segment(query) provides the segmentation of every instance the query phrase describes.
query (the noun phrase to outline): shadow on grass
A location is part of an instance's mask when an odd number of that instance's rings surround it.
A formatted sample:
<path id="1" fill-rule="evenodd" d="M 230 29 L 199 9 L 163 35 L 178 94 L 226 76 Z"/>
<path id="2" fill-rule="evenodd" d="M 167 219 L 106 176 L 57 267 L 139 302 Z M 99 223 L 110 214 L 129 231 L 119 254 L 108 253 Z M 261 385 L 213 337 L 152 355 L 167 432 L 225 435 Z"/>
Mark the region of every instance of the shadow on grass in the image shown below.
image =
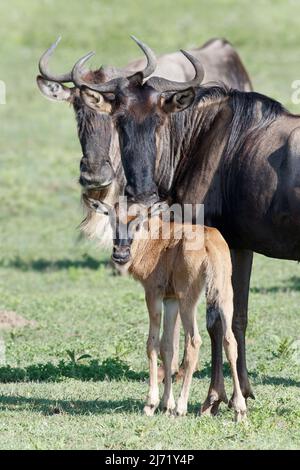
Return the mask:
<path id="1" fill-rule="evenodd" d="M 11 260 L 6 260 L 4 259 L 0 260 L 0 267 L 11 268 L 26 272 L 29 271 L 36 271 L 40 272 L 49 271 L 66 270 L 70 268 L 84 268 L 94 270 L 98 270 L 100 266 L 105 266 L 105 267 L 110 265 L 110 260 L 98 260 L 88 255 L 87 255 L 82 258 L 84 259 L 74 260 L 66 258 L 54 261 L 43 258 L 41 258 L 34 260 L 25 260 L 18 256 Z"/>
<path id="2" fill-rule="evenodd" d="M 61 415 L 65 414 L 76 415 L 104 414 L 105 413 L 141 413 L 144 405 L 145 404 L 141 401 L 133 399 L 113 400 L 101 400 L 95 397 L 95 400 L 53 400 L 41 398 L 33 398 L 21 396 L 0 396 L 0 411 L 17 411 L 19 412 L 23 410 L 34 411 L 48 416 L 51 415 Z"/>
<path id="3" fill-rule="evenodd" d="M 126 362 L 116 357 L 110 357 L 101 362 L 95 360 L 91 360 L 87 363 L 74 362 L 72 361 L 67 362 L 63 360 L 57 364 L 49 363 L 41 363 L 30 365 L 26 367 L 18 367 L 4 366 L 0 367 L 0 383 L 27 382 L 60 382 L 66 378 L 70 378 L 82 381 L 100 381 L 111 380 L 146 381 L 150 375 L 145 371 L 133 371 Z M 283 377 L 277 377 L 259 374 L 255 370 L 249 373 L 250 380 L 255 387 L 256 384 L 267 385 L 279 385 L 287 387 L 300 387 L 300 381 L 294 379 Z M 194 378 L 199 380 L 204 379 L 211 378 L 211 367 L 208 361 L 201 369 L 194 374 Z M 223 368 L 225 377 L 231 377 L 229 365 L 225 363 Z"/>
<path id="4" fill-rule="evenodd" d="M 263 288 L 265 287 L 251 287 L 250 290 L 251 293 L 267 294 L 270 293 L 278 293 L 283 292 L 281 293 L 292 291 L 300 291 L 300 277 L 294 276 L 293 276 L 288 279 L 284 281 L 284 285 L 278 286 L 274 286 Z"/>
<path id="5" fill-rule="evenodd" d="M 101 363 L 97 360 L 92 360 L 87 363 L 61 361 L 56 365 L 49 362 L 31 365 L 23 368 L 19 367 L 4 366 L 0 367 L 0 383 L 21 382 L 57 382 L 61 381 L 65 378 L 71 378 L 83 381 L 125 380 L 136 381 L 142 381 L 148 379 L 148 374 L 143 371 L 139 372 L 133 371 L 127 363 L 118 358 L 107 358 Z"/>
<path id="6" fill-rule="evenodd" d="M 285 377 L 280 377 L 264 375 L 260 375 L 254 371 L 249 373 L 250 380 L 255 385 L 271 385 L 289 387 L 300 387 L 300 381 L 291 378 Z"/>
<path id="7" fill-rule="evenodd" d="M 280 377 L 269 376 L 265 374 L 260 374 L 255 371 L 250 371 L 249 374 L 250 382 L 254 385 L 273 385 L 277 386 L 280 385 L 286 387 L 300 387 L 300 381 L 291 378 L 285 377 Z M 207 362 L 201 369 L 194 374 L 194 377 L 198 379 L 211 378 L 211 365 Z M 230 378 L 231 374 L 229 365 L 226 361 L 223 366 L 224 376 Z"/>

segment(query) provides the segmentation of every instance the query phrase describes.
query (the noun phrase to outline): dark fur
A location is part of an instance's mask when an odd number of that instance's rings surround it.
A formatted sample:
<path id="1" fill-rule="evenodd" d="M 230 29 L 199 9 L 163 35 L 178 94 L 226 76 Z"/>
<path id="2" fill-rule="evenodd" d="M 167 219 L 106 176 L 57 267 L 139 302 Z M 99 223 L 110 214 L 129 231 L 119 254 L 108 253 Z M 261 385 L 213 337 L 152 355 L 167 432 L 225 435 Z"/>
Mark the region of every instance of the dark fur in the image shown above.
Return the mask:
<path id="1" fill-rule="evenodd" d="M 125 193 L 129 198 L 134 197 L 135 201 L 139 199 L 139 193 L 145 198 L 145 192 L 147 198 L 155 196 L 157 200 L 157 187 L 153 180 L 152 176 L 155 170 L 156 152 L 156 146 L 155 133 L 151 132 L 152 129 L 157 127 L 159 119 L 157 115 L 151 115 L 140 122 L 136 122 L 133 116 L 120 116 L 117 120 L 117 126 L 121 140 L 120 145 L 122 148 L 121 157 L 123 166 L 128 177 L 126 186 Z M 134 149 L 142 147 L 143 152 L 136 154 Z M 138 165 L 136 163 L 138 158 Z"/>
<path id="2" fill-rule="evenodd" d="M 186 110 L 169 116 L 160 127 L 152 126 L 151 134 L 159 133 L 162 144 L 162 154 L 156 153 L 157 163 L 155 172 L 149 177 L 150 171 L 153 166 L 153 154 L 149 159 L 149 170 L 147 178 L 143 180 L 143 192 L 139 181 L 137 200 L 143 200 L 144 204 L 151 203 L 148 197 L 149 189 L 155 183 L 161 199 L 167 198 L 176 203 L 203 203 L 205 207 L 205 224 L 218 228 L 226 239 L 232 251 L 234 300 L 233 328 L 239 345 L 238 370 L 244 396 L 253 397 L 247 374 L 245 355 L 245 332 L 247 324 L 247 307 L 253 250 L 271 257 L 300 260 L 300 117 L 288 113 L 280 103 L 258 93 L 229 90 L 222 86 L 199 87 L 194 104 Z M 221 328 L 218 311 L 213 307 L 208 315 L 208 329 L 212 339 L 212 375 L 211 390 L 203 406 L 205 412 L 215 413 L 220 402 L 226 397 L 223 384 L 222 359 L 220 354 Z M 130 157 L 130 166 L 139 165 L 139 155 L 144 154 L 143 144 L 149 154 L 149 145 L 138 140 L 134 153 Z M 122 156 L 125 173 L 133 185 L 134 173 L 126 174 L 129 167 Z M 161 113 L 157 107 L 152 113 Z"/>

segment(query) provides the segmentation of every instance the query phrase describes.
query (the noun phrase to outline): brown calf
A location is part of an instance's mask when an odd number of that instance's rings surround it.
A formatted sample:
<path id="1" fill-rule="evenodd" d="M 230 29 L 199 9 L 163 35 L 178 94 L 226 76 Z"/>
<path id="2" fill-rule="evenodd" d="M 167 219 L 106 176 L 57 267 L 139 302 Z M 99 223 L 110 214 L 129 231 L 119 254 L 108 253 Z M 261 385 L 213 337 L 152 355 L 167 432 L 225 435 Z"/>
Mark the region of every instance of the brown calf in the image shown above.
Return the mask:
<path id="1" fill-rule="evenodd" d="M 219 231 L 213 228 L 167 221 L 153 213 L 147 221 L 148 212 L 145 206 L 137 205 L 136 216 L 129 217 L 127 213 L 123 215 L 117 205 L 114 215 L 115 233 L 112 260 L 125 267 L 144 287 L 150 323 L 147 345 L 150 373 L 150 384 L 148 396 L 144 411 L 149 416 L 153 415 L 159 404 L 158 369 L 159 348 L 165 371 L 162 405 L 167 414 L 186 415 L 190 387 L 193 373 L 197 362 L 201 339 L 198 331 L 196 315 L 198 299 L 205 285 L 207 303 L 219 309 L 223 328 L 223 346 L 232 371 L 234 391 L 231 403 L 234 409 L 236 421 L 241 421 L 246 415 L 246 403 L 241 390 L 236 368 L 237 354 L 237 345 L 232 329 L 233 303 L 233 292 L 231 282 L 231 261 L 229 248 Z M 180 396 L 176 407 L 172 389 L 172 365 L 174 350 L 173 337 L 178 312 L 179 311 L 185 334 L 184 375 Z M 159 340 L 162 309 L 164 307 L 164 329 L 161 343 Z M 161 203 L 157 208 L 161 210 Z"/>

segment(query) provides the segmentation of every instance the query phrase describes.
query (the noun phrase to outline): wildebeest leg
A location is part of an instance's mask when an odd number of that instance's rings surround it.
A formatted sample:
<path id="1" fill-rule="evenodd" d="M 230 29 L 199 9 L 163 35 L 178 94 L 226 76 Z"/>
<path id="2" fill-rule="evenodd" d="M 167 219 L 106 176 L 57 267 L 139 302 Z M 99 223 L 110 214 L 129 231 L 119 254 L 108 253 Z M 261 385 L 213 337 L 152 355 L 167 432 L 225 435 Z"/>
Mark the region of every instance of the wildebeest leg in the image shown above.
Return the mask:
<path id="1" fill-rule="evenodd" d="M 164 329 L 160 344 L 160 350 L 165 374 L 164 379 L 164 391 L 162 401 L 162 407 L 166 412 L 168 414 L 172 414 L 175 407 L 175 402 L 172 387 L 172 367 L 174 352 L 174 334 L 176 321 L 178 317 L 179 308 L 177 299 L 166 299 L 164 302 L 164 315 L 168 320 L 167 325 L 164 324 Z"/>
<path id="2" fill-rule="evenodd" d="M 224 383 L 223 368 L 222 343 L 223 333 L 219 310 L 215 306 L 207 304 L 207 329 L 210 336 L 211 344 L 211 380 L 207 397 L 201 408 L 201 414 L 209 415 L 213 415 L 217 414 L 219 406 L 222 401 L 229 403 L 226 395 Z"/>
<path id="3" fill-rule="evenodd" d="M 249 382 L 246 365 L 245 338 L 245 333 L 247 325 L 248 300 L 250 279 L 253 259 L 253 252 L 246 250 L 231 250 L 232 272 L 232 283 L 234 294 L 234 306 L 233 329 L 238 345 L 238 354 L 237 367 L 241 388 L 245 398 L 250 397 L 254 398 Z M 215 415 L 222 400 L 227 403 L 227 399 L 224 386 L 222 350 L 222 327 L 219 312 L 214 306 L 207 305 L 207 329 L 209 333 L 211 341 L 211 354 L 212 358 L 211 375 L 211 381 L 207 398 L 202 406 L 201 413 Z"/>
<path id="4" fill-rule="evenodd" d="M 247 326 L 248 314 L 248 303 L 250 280 L 253 258 L 253 252 L 246 250 L 232 250 L 231 254 L 233 270 L 232 277 L 232 283 L 234 294 L 234 300 L 233 331 L 238 344 L 238 352 L 237 367 L 240 385 L 243 394 L 246 399 L 249 397 L 254 398 L 254 396 L 249 382 L 246 361 L 245 336 Z"/>
<path id="5" fill-rule="evenodd" d="M 146 300 L 149 316 L 149 332 L 147 344 L 147 353 L 149 360 L 149 390 L 147 402 L 144 408 L 144 413 L 149 416 L 152 416 L 159 404 L 158 368 L 159 341 L 160 325 L 161 321 L 162 299 L 157 297 L 154 293 L 146 292 Z"/>

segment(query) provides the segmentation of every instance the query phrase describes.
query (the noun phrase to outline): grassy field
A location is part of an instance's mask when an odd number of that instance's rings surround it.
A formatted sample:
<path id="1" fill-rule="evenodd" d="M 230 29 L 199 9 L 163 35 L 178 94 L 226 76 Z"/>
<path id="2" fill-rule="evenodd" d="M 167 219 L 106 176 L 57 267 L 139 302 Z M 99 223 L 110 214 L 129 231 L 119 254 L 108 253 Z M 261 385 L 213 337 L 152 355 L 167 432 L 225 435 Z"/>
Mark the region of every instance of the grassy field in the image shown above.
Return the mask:
<path id="1" fill-rule="evenodd" d="M 219 0 L 172 1 L 137 1 L 94 0 L 67 2 L 56 0 L 13 0 L 0 3 L 0 79 L 7 83 L 7 105 L 0 105 L 0 309 L 13 310 L 36 325 L 1 333 L 6 347 L 6 362 L 0 369 L 0 449 L 51 449 L 110 448 L 133 449 L 223 449 L 300 448 L 300 355 L 299 332 L 300 272 L 297 263 L 272 260 L 256 255 L 252 280 L 247 341 L 249 370 L 256 397 L 256 401 L 249 401 L 249 426 L 236 426 L 232 421 L 232 412 L 223 407 L 215 419 L 197 417 L 196 413 L 207 391 L 210 373 L 209 341 L 205 329 L 203 303 L 199 308 L 199 322 L 202 333 L 201 370 L 194 379 L 188 417 L 172 420 L 159 413 L 152 419 L 147 419 L 141 412 L 147 389 L 147 364 L 145 350 L 147 318 L 142 289 L 130 279 L 115 277 L 107 264 L 108 254 L 100 252 L 92 243 L 78 241 L 77 226 L 81 220 L 80 191 L 77 183 L 80 152 L 72 110 L 67 106 L 44 101 L 35 84 L 38 56 L 61 33 L 64 38 L 53 62 L 53 70 L 64 71 L 81 55 L 94 48 L 97 52 L 94 66 L 102 63 L 124 64 L 139 54 L 128 34 L 136 34 L 160 53 L 197 45 L 214 36 L 225 36 L 237 47 L 253 79 L 255 88 L 280 100 L 290 109 L 298 111 L 291 103 L 291 81 L 300 78 L 300 56 L 299 2 L 272 0 L 245 1 Z M 226 379 L 228 394 L 231 386 L 228 374 Z M 85 353 L 91 357 L 80 358 Z"/>

